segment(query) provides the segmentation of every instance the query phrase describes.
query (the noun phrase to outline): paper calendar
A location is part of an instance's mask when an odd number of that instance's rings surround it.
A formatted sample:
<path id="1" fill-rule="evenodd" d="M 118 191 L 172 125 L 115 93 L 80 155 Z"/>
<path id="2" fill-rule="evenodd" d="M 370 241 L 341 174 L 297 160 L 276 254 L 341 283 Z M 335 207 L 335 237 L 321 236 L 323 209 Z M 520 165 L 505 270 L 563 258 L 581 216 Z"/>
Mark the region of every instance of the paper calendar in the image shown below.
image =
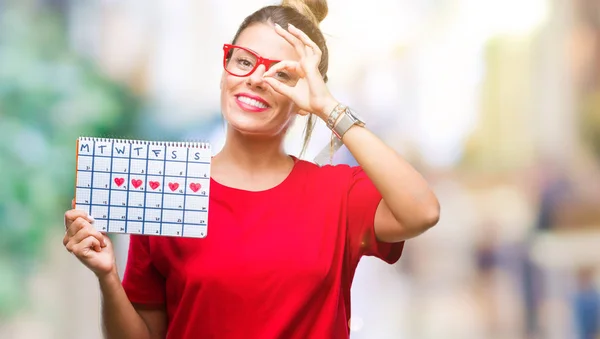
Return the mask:
<path id="1" fill-rule="evenodd" d="M 208 226 L 211 151 L 210 144 L 202 142 L 169 142 L 82 137 L 77 140 L 77 161 L 75 201 L 77 209 L 86 211 L 95 219 L 94 226 L 97 230 L 110 233 L 142 234 L 147 235 L 202 238 L 207 236 Z"/>

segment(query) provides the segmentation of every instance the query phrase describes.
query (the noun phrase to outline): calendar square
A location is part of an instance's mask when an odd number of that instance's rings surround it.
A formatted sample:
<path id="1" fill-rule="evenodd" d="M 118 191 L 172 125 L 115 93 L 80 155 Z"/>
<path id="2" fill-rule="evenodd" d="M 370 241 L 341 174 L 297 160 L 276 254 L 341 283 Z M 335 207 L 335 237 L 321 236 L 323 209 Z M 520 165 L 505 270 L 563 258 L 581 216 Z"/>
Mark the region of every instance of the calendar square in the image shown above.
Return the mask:
<path id="1" fill-rule="evenodd" d="M 125 174 L 129 173 L 129 159 L 123 158 L 112 158 L 112 165 L 111 172 L 114 173 L 121 173 Z"/>
<path id="2" fill-rule="evenodd" d="M 145 197 L 146 201 L 146 208 L 160 209 L 164 206 L 162 204 L 163 196 L 162 194 L 152 193 L 147 193 Z"/>
<path id="3" fill-rule="evenodd" d="M 126 232 L 130 234 L 142 234 L 143 226 L 143 222 L 134 221 L 130 221 L 128 222 L 127 223 L 127 227 Z"/>
<path id="4" fill-rule="evenodd" d="M 157 236 L 204 237 L 207 233 L 207 222 L 209 194 L 211 153 L 209 145 L 204 143 L 147 141 L 81 137 L 77 141 L 77 154 L 75 198 L 76 209 L 87 211 L 95 218 L 94 227 L 101 231 L 111 233 L 142 234 Z"/>
<path id="5" fill-rule="evenodd" d="M 148 221 L 157 222 L 162 222 L 162 210 L 158 209 L 145 209 L 144 213 L 144 220 Z"/>
<path id="6" fill-rule="evenodd" d="M 186 176 L 186 163 L 184 162 L 167 161 L 165 165 L 165 175 L 170 176 L 177 176 L 179 177 Z"/>
<path id="7" fill-rule="evenodd" d="M 163 222 L 170 223 L 182 223 L 183 221 L 183 210 L 179 211 L 175 210 L 171 210 L 165 209 L 163 212 Z"/>
<path id="8" fill-rule="evenodd" d="M 149 160 L 148 159 L 147 166 L 147 174 L 152 175 L 157 175 L 161 176 L 164 175 L 165 163 L 165 161 Z"/>
<path id="9" fill-rule="evenodd" d="M 77 173 L 77 187 L 84 187 L 91 188 L 92 178 L 92 172 L 82 172 L 84 171 Z"/>
<path id="10" fill-rule="evenodd" d="M 145 175 L 146 173 L 147 160 L 137 159 L 131 159 L 130 162 L 130 174 L 134 174 Z"/>
<path id="11" fill-rule="evenodd" d="M 207 214 L 205 212 L 195 211 L 186 211 L 185 214 L 184 218 L 184 222 L 187 224 L 203 224 L 205 223 L 205 219 Z"/>
<path id="12" fill-rule="evenodd" d="M 134 190 L 143 192 L 145 189 L 145 185 L 146 177 L 143 175 L 136 175 L 132 174 L 128 177 L 130 178 L 129 184 L 130 182 L 130 188 L 128 188 L 132 191 Z"/>
<path id="13" fill-rule="evenodd" d="M 115 173 L 113 172 L 110 177 L 110 188 L 113 190 L 127 190 L 127 189 L 129 185 L 129 175 L 127 174 L 123 174 Z"/>
<path id="14" fill-rule="evenodd" d="M 208 198 L 206 197 L 197 196 L 193 196 L 189 195 L 191 196 L 186 196 L 185 205 L 185 209 L 188 210 L 203 211 L 207 211 L 208 209 Z"/>
<path id="15" fill-rule="evenodd" d="M 207 236 L 207 227 L 205 226 L 192 225 L 188 224 L 184 224 L 183 231 L 183 235 L 187 237 L 203 238 Z"/>
<path id="16" fill-rule="evenodd" d="M 163 177 L 161 176 L 156 176 L 148 175 L 146 178 L 146 191 L 154 193 L 161 193 L 163 190 Z"/>
<path id="17" fill-rule="evenodd" d="M 99 191 L 95 191 L 94 195 L 91 200 L 93 204 L 98 205 L 108 206 L 109 205 L 109 201 L 110 191 L 106 190 L 97 190 Z"/>
<path id="18" fill-rule="evenodd" d="M 128 195 L 129 195 L 128 206 L 133 207 L 144 207 L 144 200 L 145 194 L 142 192 L 134 192 L 130 191 Z"/>
<path id="19" fill-rule="evenodd" d="M 188 177 L 186 180 L 186 194 L 201 196 L 207 196 L 208 194 L 209 183 L 208 180 L 191 178 Z"/>
<path id="20" fill-rule="evenodd" d="M 106 189 L 109 187 L 110 183 L 110 173 L 97 172 L 93 172 L 91 179 L 93 188 L 99 188 Z"/>
<path id="21" fill-rule="evenodd" d="M 126 220 L 127 207 L 118 207 L 112 206 L 109 208 L 109 212 L 110 220 Z"/>
<path id="22" fill-rule="evenodd" d="M 92 171 L 93 161 L 92 163 L 93 157 L 91 156 L 87 156 L 81 155 L 80 154 L 79 159 L 77 166 L 78 171 Z"/>
<path id="23" fill-rule="evenodd" d="M 94 228 L 97 230 L 101 232 L 107 232 L 108 230 L 108 224 L 107 220 L 100 219 L 96 219 L 93 224 Z"/>
<path id="24" fill-rule="evenodd" d="M 128 199 L 126 191 L 111 191 L 110 194 L 110 205 L 113 206 L 126 206 L 128 202 L 127 199 Z"/>
<path id="25" fill-rule="evenodd" d="M 184 194 L 185 192 L 185 177 L 165 177 L 165 192 L 171 194 Z"/>
<path id="26" fill-rule="evenodd" d="M 127 209 L 127 220 L 130 221 L 143 221 L 144 219 L 144 209 L 142 208 L 136 208 L 130 207 L 128 208 Z"/>
<path id="27" fill-rule="evenodd" d="M 79 210 L 84 211 L 89 214 L 90 214 L 91 209 L 91 205 L 87 204 L 83 204 L 77 203 L 75 207 L 76 210 Z"/>
<path id="28" fill-rule="evenodd" d="M 163 235 L 172 236 L 181 236 L 183 225 L 181 224 L 171 224 L 165 223 L 167 224 L 163 224 L 163 226 L 162 231 Z"/>
<path id="29" fill-rule="evenodd" d="M 209 178 L 210 174 L 210 166 L 209 164 L 199 163 L 189 163 L 188 166 L 188 177 L 191 178 Z"/>
<path id="30" fill-rule="evenodd" d="M 108 230 L 109 232 L 118 233 L 125 233 L 126 231 L 126 223 L 125 221 L 115 220 L 110 220 L 108 223 Z"/>
<path id="31" fill-rule="evenodd" d="M 184 208 L 184 195 L 170 195 L 165 198 L 163 202 L 164 206 L 163 207 L 167 209 L 172 209 L 183 210 Z"/>
<path id="32" fill-rule="evenodd" d="M 143 227 L 143 232 L 141 232 L 145 235 L 160 235 L 161 225 L 161 223 L 151 222 L 144 222 Z"/>
<path id="33" fill-rule="evenodd" d="M 92 205 L 91 211 L 91 215 L 96 221 L 99 219 L 108 219 L 108 206 Z"/>
<path id="34" fill-rule="evenodd" d="M 99 157 L 94 159 L 93 169 L 94 171 L 103 172 L 111 172 L 112 162 L 111 163 L 111 158 L 107 157 Z"/>

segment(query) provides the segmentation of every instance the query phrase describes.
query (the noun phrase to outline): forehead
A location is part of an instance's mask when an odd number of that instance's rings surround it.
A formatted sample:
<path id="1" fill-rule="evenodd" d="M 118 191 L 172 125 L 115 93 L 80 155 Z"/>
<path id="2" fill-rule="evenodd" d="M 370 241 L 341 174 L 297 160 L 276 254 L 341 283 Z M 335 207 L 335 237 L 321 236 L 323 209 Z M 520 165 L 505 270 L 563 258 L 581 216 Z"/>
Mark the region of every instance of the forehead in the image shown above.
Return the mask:
<path id="1" fill-rule="evenodd" d="M 236 45 L 248 48 L 254 51 L 264 58 L 279 60 L 299 60 L 298 56 L 291 44 L 278 34 L 274 30 L 273 26 L 262 23 L 257 23 L 249 26 L 241 32 L 235 43 Z"/>

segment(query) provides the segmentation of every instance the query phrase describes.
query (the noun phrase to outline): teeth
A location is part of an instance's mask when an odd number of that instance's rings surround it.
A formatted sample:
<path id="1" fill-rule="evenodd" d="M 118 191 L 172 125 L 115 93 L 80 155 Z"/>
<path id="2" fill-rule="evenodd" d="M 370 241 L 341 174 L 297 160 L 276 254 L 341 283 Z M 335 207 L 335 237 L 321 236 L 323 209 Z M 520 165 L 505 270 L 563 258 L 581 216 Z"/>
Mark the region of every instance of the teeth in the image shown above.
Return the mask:
<path id="1" fill-rule="evenodd" d="M 238 100 L 246 104 L 259 108 L 267 108 L 268 106 L 254 99 L 243 96 L 239 96 L 238 99 Z"/>

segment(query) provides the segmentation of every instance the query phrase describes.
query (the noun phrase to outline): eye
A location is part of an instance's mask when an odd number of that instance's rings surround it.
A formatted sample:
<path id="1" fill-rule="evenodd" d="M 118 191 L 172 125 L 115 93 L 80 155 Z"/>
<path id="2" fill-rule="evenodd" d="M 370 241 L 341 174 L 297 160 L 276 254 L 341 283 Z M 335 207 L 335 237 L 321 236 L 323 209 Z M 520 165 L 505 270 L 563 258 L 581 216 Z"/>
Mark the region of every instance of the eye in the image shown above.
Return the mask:
<path id="1" fill-rule="evenodd" d="M 281 80 L 289 80 L 291 79 L 290 75 L 285 72 L 281 71 L 277 72 L 276 73 L 276 77 Z"/>
<path id="2" fill-rule="evenodd" d="M 236 64 L 240 66 L 245 68 L 249 68 L 253 67 L 253 63 L 249 60 L 243 57 L 236 57 L 235 60 Z"/>

